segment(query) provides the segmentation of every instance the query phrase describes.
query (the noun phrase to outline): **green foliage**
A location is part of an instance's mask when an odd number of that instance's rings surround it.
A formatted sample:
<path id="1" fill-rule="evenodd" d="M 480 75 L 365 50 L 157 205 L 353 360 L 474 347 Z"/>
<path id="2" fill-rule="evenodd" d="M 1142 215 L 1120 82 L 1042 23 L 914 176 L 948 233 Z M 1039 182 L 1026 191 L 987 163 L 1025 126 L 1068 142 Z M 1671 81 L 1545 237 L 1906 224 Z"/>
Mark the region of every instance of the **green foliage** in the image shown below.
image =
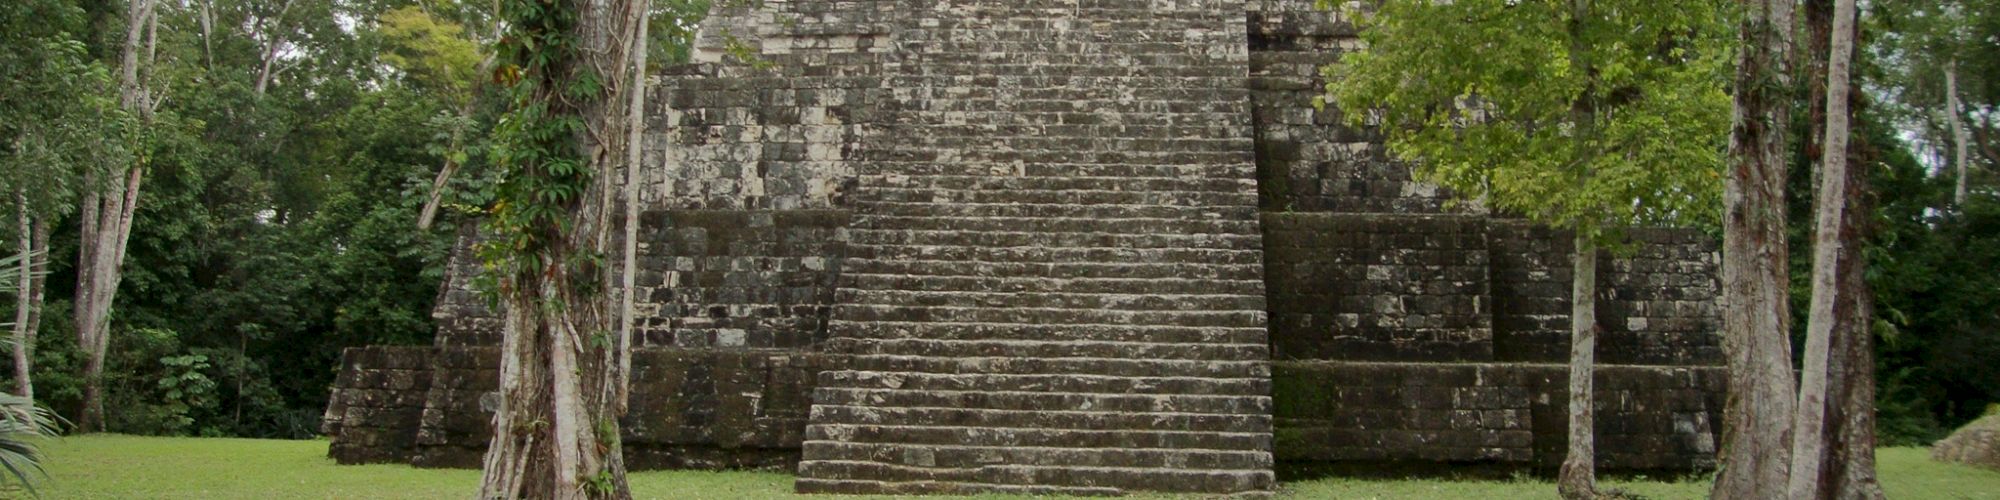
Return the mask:
<path id="1" fill-rule="evenodd" d="M 1369 49 L 1345 55 L 1342 63 L 1325 68 L 1328 100 L 1339 105 L 1350 125 L 1380 125 L 1394 156 L 1417 163 L 1420 176 L 1499 211 L 1523 215 L 1551 225 L 1587 229 L 1633 225 L 1691 225 L 1713 220 L 1719 211 L 1720 171 L 1731 103 L 1722 87 L 1729 61 L 1729 11 L 1723 1 L 1661 2 L 1642 0 L 1591 0 L 1589 13 L 1574 13 L 1567 2 L 1389 0 L 1378 3 L 1372 13 L 1353 12 Z"/>
<path id="2" fill-rule="evenodd" d="M 217 384 L 202 372 L 210 368 L 207 357 L 199 355 L 180 355 L 160 358 L 160 362 L 165 370 L 165 375 L 156 381 L 164 407 L 169 413 L 164 424 L 171 429 L 185 429 L 196 423 L 189 413 L 194 410 L 212 408 L 215 404 L 214 395 Z"/>
<path id="3" fill-rule="evenodd" d="M 85 11 L 71 2 L 55 0 L 20 0 L 0 4 L 0 43 L 9 48 L 0 52 L 0 106 L 0 191 L 11 206 L 14 193 L 26 194 L 30 212 L 46 217 L 63 215 L 73 210 L 75 194 L 85 172 L 126 164 L 131 159 L 123 141 L 103 139 L 131 134 L 130 118 L 119 108 L 108 66 L 92 58 L 89 46 L 80 35 L 85 29 Z"/>
<path id="4" fill-rule="evenodd" d="M 509 136 L 498 119 L 520 94 L 475 69 L 490 54 L 498 54 L 495 2 L 458 0 L 340 0 L 294 3 L 224 0 L 162 6 L 156 62 L 146 78 L 164 101 L 142 131 L 118 110 L 111 72 L 123 34 L 124 3 L 95 0 L 21 0 L 0 3 L 0 112 L 0 206 L 10 206 L 14 188 L 26 186 L 38 213 L 57 217 L 45 315 L 36 356 L 37 395 L 61 412 L 77 409 L 81 364 L 66 299 L 73 296 L 77 226 L 59 218 L 72 211 L 83 173 L 127 165 L 143 153 L 149 166 L 112 323 L 106 392 L 110 431 L 126 433 L 304 438 L 314 435 L 344 348 L 372 344 L 425 345 L 433 339 L 431 313 L 456 227 L 491 211 L 511 173 L 497 166 L 503 160 L 548 165 L 575 178 L 575 151 L 493 147 L 495 138 L 523 137 L 545 142 L 576 131 L 576 120 L 526 117 Z M 662 0 L 652 13 L 655 63 L 683 63 L 706 0 Z M 437 170 L 448 158 L 463 166 L 445 187 L 443 220 L 433 232 L 413 228 Z M 159 381 L 197 373 L 212 385 L 199 404 L 169 405 Z M 551 181 L 536 188 L 544 205 L 575 194 L 578 182 Z M 272 41 L 279 47 L 270 87 L 260 96 L 254 85 Z M 207 367 L 168 366 L 160 360 L 206 357 Z M 539 9 L 539 2 L 513 1 L 508 9 Z M 143 150 L 122 139 L 143 132 Z M 211 14 L 210 35 L 203 36 L 203 12 Z"/>
<path id="5" fill-rule="evenodd" d="M 0 487 L 17 484 L 32 491 L 36 476 L 44 474 L 43 461 L 44 456 L 38 443 L 45 439 L 58 436 L 59 417 L 30 399 L 10 394 L 0 394 L 0 473 Z"/>
<path id="6" fill-rule="evenodd" d="M 511 31 L 497 47 L 503 61 L 498 71 L 501 80 L 509 85 L 507 94 L 512 106 L 495 127 L 493 156 L 503 179 L 496 190 L 498 201 L 485 225 L 492 238 L 481 245 L 480 252 L 504 288 L 531 289 L 548 273 L 547 266 L 578 264 L 573 262 L 542 262 L 546 255 L 565 246 L 567 235 L 573 228 L 572 214 L 590 189 L 595 173 L 577 142 L 587 131 L 579 107 L 604 93 L 602 78 L 583 61 L 575 30 L 579 13 L 573 6 L 528 0 L 507 0 L 500 5 Z"/>
<path id="7" fill-rule="evenodd" d="M 57 436 L 59 417 L 30 398 L 0 392 L 0 473 L 0 487 L 17 484 L 33 492 L 34 477 L 29 472 L 41 473 L 43 456 L 37 444 L 38 439 Z M 17 266 L 23 255 L 0 258 L 0 290 L 9 290 L 24 277 Z M 0 322 L 0 329 L 11 329 L 14 325 Z M 19 340 L 8 337 L 5 343 L 10 345 Z"/>
<path id="8" fill-rule="evenodd" d="M 477 80 L 476 70 L 483 56 L 474 41 L 467 38 L 464 27 L 446 20 L 437 19 L 419 7 L 409 6 L 391 10 L 382 14 L 377 21 L 377 32 L 384 42 L 382 61 L 399 70 L 417 86 L 453 95 L 469 95 Z"/>
<path id="9" fill-rule="evenodd" d="M 654 0 L 652 14 L 649 18 L 649 63 L 655 67 L 688 62 L 691 58 L 691 53 L 698 30 L 698 22 L 704 18 L 711 8 L 712 0 Z"/>

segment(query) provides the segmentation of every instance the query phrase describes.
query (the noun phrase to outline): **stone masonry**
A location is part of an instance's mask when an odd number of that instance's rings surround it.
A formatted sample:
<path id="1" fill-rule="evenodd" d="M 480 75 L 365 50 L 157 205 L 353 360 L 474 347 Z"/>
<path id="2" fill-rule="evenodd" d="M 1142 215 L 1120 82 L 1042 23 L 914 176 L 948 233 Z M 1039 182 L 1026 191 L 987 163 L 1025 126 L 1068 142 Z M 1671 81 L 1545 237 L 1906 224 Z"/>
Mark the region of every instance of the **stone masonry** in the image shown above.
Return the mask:
<path id="1" fill-rule="evenodd" d="M 653 85 L 640 197 L 638 280 L 640 323 L 633 406 L 624 441 L 633 468 L 792 468 L 802 493 L 1257 493 L 1271 491 L 1280 467 L 1468 466 L 1548 470 L 1564 450 L 1569 255 L 1564 234 L 1460 204 L 1387 157 L 1375 131 L 1342 126 L 1341 109 L 1314 110 L 1310 100 L 1323 86 L 1317 68 L 1360 46 L 1351 24 L 1307 0 L 767 0 L 719 3 L 703 26 L 695 63 L 666 70 Z M 1722 396 L 1714 239 L 1691 230 L 1632 229 L 1632 251 L 1600 258 L 1600 279 L 1599 462 L 1605 468 L 1680 473 L 1712 468 Z M 343 463 L 404 462 L 437 467 L 476 467 L 486 442 L 496 375 L 496 316 L 472 288 L 474 232 L 464 232 L 438 305 L 435 346 L 350 349 L 326 416 L 331 455 Z"/>

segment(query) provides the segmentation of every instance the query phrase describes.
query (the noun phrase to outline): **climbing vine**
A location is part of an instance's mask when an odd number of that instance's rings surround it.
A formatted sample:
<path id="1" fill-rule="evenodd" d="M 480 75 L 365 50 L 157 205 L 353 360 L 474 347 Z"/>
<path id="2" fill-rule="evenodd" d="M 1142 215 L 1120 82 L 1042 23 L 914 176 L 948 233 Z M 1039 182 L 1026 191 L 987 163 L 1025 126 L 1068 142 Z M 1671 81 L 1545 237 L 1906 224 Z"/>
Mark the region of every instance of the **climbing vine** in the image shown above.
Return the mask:
<path id="1" fill-rule="evenodd" d="M 584 265 L 589 262 L 550 263 L 541 260 L 568 243 L 566 236 L 575 225 L 572 214 L 590 189 L 595 174 L 578 138 L 587 132 L 581 104 L 594 100 L 605 91 L 602 81 L 583 59 L 575 28 L 581 14 L 574 3 L 533 0 L 504 0 L 500 12 L 512 30 L 497 43 L 501 63 L 494 69 L 494 82 L 506 88 L 513 105 L 495 126 L 495 159 L 502 172 L 496 202 L 486 225 L 491 237 L 478 251 L 500 287 L 485 287 L 494 293 L 531 286 L 550 273 L 549 265 Z M 599 256 L 583 255 L 571 260 L 596 261 Z M 561 273 L 588 277 L 591 273 Z"/>

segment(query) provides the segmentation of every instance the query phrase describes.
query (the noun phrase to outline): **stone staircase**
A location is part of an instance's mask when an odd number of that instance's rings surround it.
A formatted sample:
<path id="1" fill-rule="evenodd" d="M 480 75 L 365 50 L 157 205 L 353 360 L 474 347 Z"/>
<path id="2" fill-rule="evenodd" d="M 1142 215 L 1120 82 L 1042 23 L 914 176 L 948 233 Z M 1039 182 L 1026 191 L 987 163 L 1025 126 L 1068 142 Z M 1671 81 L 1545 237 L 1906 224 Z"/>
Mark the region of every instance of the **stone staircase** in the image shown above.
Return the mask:
<path id="1" fill-rule="evenodd" d="M 854 356 L 848 368 L 821 374 L 796 484 L 800 492 L 894 494 L 942 493 L 1119 494 L 1133 490 L 1217 494 L 1265 492 L 1272 487 L 1270 375 L 1260 234 L 1249 115 L 1240 2 L 1192 1 L 1175 6 L 1140 0 L 956 2 L 949 11 L 920 11 L 898 41 L 915 51 L 889 83 L 903 97 L 887 130 L 873 141 L 852 198 L 855 215 L 828 351 Z"/>

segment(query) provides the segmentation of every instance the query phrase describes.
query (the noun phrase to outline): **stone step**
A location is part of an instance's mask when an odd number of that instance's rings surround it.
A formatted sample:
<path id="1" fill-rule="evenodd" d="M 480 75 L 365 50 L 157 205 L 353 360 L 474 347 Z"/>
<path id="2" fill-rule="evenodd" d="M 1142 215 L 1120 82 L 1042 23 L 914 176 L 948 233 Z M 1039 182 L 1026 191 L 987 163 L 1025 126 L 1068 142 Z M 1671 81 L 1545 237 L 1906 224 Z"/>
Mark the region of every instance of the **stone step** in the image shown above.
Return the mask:
<path id="1" fill-rule="evenodd" d="M 813 422 L 806 430 L 806 441 L 832 441 L 929 445 L 973 444 L 993 446 L 1100 448 L 1212 449 L 1217 450 L 1269 450 L 1271 435 L 1259 432 L 1239 433 L 1145 429 L 1094 430 L 1080 429 L 956 427 L 929 425 L 860 425 L 820 422 Z"/>
<path id="2" fill-rule="evenodd" d="M 1125 234 L 1155 235 L 1160 234 L 1199 235 L 1208 234 L 1261 235 L 1258 220 L 1184 219 L 1104 219 L 1081 217 L 972 217 L 946 216 L 887 216 L 864 214 L 855 225 L 865 229 L 926 230 L 974 233 L 1003 232 Z"/>
<path id="3" fill-rule="evenodd" d="M 1276 482 L 1270 470 L 1215 470 L 1054 466 L 1034 465 L 995 465 L 969 469 L 922 468 L 868 462 L 840 461 L 807 461 L 800 464 L 800 475 L 816 480 L 872 482 L 875 489 L 858 489 L 853 491 L 867 493 L 963 493 L 1006 492 L 1010 490 L 986 490 L 979 486 L 992 484 L 1056 486 L 1058 492 L 1068 492 L 1070 488 L 1089 488 L 1084 491 L 1120 494 L 1127 490 L 1153 491 L 1167 493 L 1210 493 L 1221 494 L 1268 490 Z M 800 492 L 836 491 L 833 486 L 800 483 Z"/>
<path id="4" fill-rule="evenodd" d="M 932 162 L 886 162 L 879 165 L 871 164 L 869 170 L 878 175 L 933 176 L 969 176 L 992 175 L 1045 176 L 1130 177 L 1201 179 L 1254 179 L 1257 173 L 1253 164 L 1180 164 L 1082 163 L 1070 158 L 1066 161 L 1009 163 L 1004 165 L 974 161 Z M 1047 113 L 1047 117 L 1062 120 L 1102 119 L 1100 115 L 1085 111 L 1074 113 Z M 952 154 L 966 154 L 953 149 Z"/>
<path id="5" fill-rule="evenodd" d="M 1041 204 L 1070 203 L 1078 205 L 1159 205 L 1201 207 L 1256 207 L 1258 202 L 1256 192 L 1147 192 L 1096 190 L 1019 190 L 991 191 L 914 188 L 872 187 L 855 192 L 856 201 L 955 203 L 1018 203 Z"/>
<path id="6" fill-rule="evenodd" d="M 1073 263 L 983 262 L 944 259 L 938 260 L 851 258 L 843 262 L 843 271 L 860 274 L 924 276 L 1065 279 L 1093 279 L 1223 281 L 1241 281 L 1260 280 L 1264 278 L 1263 266 L 1259 264 L 1162 263 L 1152 262 L 1079 262 Z"/>
<path id="7" fill-rule="evenodd" d="M 911 143 L 892 150 L 864 150 L 856 152 L 846 159 L 867 162 L 873 171 L 887 173 L 902 170 L 926 172 L 931 170 L 922 166 L 946 162 L 954 164 L 954 168 L 967 175 L 1005 173 L 1028 175 L 1036 165 L 1058 165 L 1068 169 L 1081 165 L 1099 166 L 1107 169 L 1126 168 L 1183 168 L 1254 169 L 1254 155 L 1247 151 L 1157 152 L 1139 150 L 1100 150 L 1090 151 L 1026 150 L 1015 148 L 999 148 L 967 150 L 940 139 L 929 139 Z M 1102 116 L 1087 118 L 1083 117 L 1089 110 L 1047 113 L 1041 120 L 1064 120 L 1109 119 Z M 916 121 L 920 118 L 898 115 L 897 120 Z M 1050 172 L 1046 175 L 1074 175 L 1069 173 Z M 1203 115 L 1191 115 L 1188 120 L 1202 119 Z"/>
<path id="8" fill-rule="evenodd" d="M 936 260 L 1009 263 L 1145 262 L 1244 265 L 1262 265 L 1264 253 L 1254 250 L 1199 248 L 1127 248 L 1105 247 L 1004 247 L 949 245 L 869 245 L 850 247 L 847 253 L 848 258 L 883 260 Z"/>
<path id="9" fill-rule="evenodd" d="M 1065 410 L 1005 410 L 958 408 L 843 406 L 838 405 L 815 405 L 812 418 L 816 421 L 853 424 L 886 424 L 902 422 L 926 422 L 939 425 L 979 427 L 1100 429 L 1168 429 L 1246 433 L 1269 432 L 1274 421 L 1269 415 L 1138 412 L 1069 411 Z"/>
<path id="10" fill-rule="evenodd" d="M 1167 294 L 1209 293 L 1239 295 L 1264 296 L 1264 282 L 1260 280 L 1185 280 L 1149 278 L 1063 278 L 1020 276 L 987 277 L 886 274 L 864 273 L 844 269 L 842 286 L 861 290 L 946 290 L 1012 292 L 1099 293 L 1128 293 L 1134 291 Z"/>
<path id="11" fill-rule="evenodd" d="M 1042 308 L 933 307 L 880 304 L 840 304 L 835 307 L 834 318 L 839 321 L 865 322 L 870 321 L 955 322 L 1041 324 L 1113 324 L 1242 327 L 1265 326 L 1265 312 L 1261 310 L 1191 311 L 1114 311 L 1083 309 Z"/>
<path id="12" fill-rule="evenodd" d="M 987 357 L 1014 357 L 1047 359 L 1070 358 L 1089 358 L 1165 360 L 1249 361 L 1265 361 L 1270 359 L 1268 346 L 1256 344 L 1183 344 L 1136 342 L 1065 341 L 1055 340 L 944 340 L 922 339 L 868 339 L 837 338 L 827 341 L 826 351 L 846 354 L 976 358 Z"/>
<path id="13" fill-rule="evenodd" d="M 860 246 L 883 245 L 949 245 L 1005 247 L 1139 248 L 1146 249 L 1175 248 L 1191 248 L 1245 250 L 1262 249 L 1262 235 L 1257 233 L 1237 234 L 1119 234 L 1099 232 L 1047 232 L 993 231 L 979 232 L 923 230 L 886 227 L 869 227 L 870 219 L 862 216 L 849 231 L 849 245 Z"/>
<path id="14" fill-rule="evenodd" d="M 1109 467 L 1187 469 L 1265 469 L 1273 466 L 1271 453 L 1262 451 L 1187 449 L 1113 448 L 998 446 L 965 444 L 915 445 L 900 443 L 813 441 L 805 446 L 802 460 L 868 462 L 904 466 L 934 468 L 973 468 L 1006 464 L 1059 465 L 1073 467 Z"/>
<path id="15" fill-rule="evenodd" d="M 821 372 L 818 386 L 862 388 L 876 387 L 889 389 L 970 391 L 985 390 L 1030 392 L 1136 394 L 1269 395 L 1270 381 L 1241 378 L 1218 379 L 1174 376 L 1146 377 L 1121 377 L 1073 374 L 1035 375 L 945 374 L 905 372 L 874 372 L 845 370 Z"/>
<path id="16" fill-rule="evenodd" d="M 1227 344 L 1266 344 L 1269 330 L 1262 327 L 1197 327 L 1174 325 L 1088 324 L 1022 324 L 1014 323 L 877 321 L 861 323 L 835 319 L 831 327 L 836 337 L 851 338 L 961 340 L 1082 340 L 1116 342 L 1204 343 Z"/>
<path id="17" fill-rule="evenodd" d="M 1001 357 L 960 357 L 948 358 L 890 355 L 854 356 L 847 368 L 854 371 L 905 372 L 940 374 L 1088 375 L 1124 377 L 1152 377 L 1171 376 L 1228 379 L 1269 377 L 1270 365 L 1263 361 L 1222 361 L 1148 360 L 1124 358 L 1058 358 L 1044 359 Z"/>
<path id="18" fill-rule="evenodd" d="M 796 492 L 803 494 L 838 495 L 894 495 L 898 496 L 943 495 L 969 496 L 986 495 L 1031 496 L 1063 496 L 1090 497 L 1123 495 L 1123 491 L 1117 488 L 1099 487 L 1069 487 L 1045 485 L 980 483 L 974 482 L 931 481 L 892 481 L 823 479 L 801 474 L 794 481 Z M 838 471 L 822 469 L 821 471 L 831 473 Z"/>
<path id="19" fill-rule="evenodd" d="M 951 204 L 895 202 L 855 202 L 854 211 L 865 216 L 935 217 L 1073 217 L 1089 219 L 1179 219 L 1258 220 L 1257 207 L 1193 207 L 1162 205 L 1083 205 L 1004 203 L 959 203 Z"/>
<path id="20" fill-rule="evenodd" d="M 909 290 L 842 288 L 835 292 L 835 302 L 843 304 L 890 304 L 913 307 L 1019 308 L 1042 309 L 1087 309 L 1105 311 L 1253 311 L 1265 309 L 1265 297 L 1257 295 L 1213 294 L 1171 294 L 1023 292 L 1005 292 L 938 290 Z M 1149 292 L 1142 288 L 1131 292 Z"/>
<path id="21" fill-rule="evenodd" d="M 1096 191 L 1153 192 L 1221 192 L 1230 193 L 1253 192 L 1257 189 L 1256 180 L 1251 178 L 1190 178 L 1168 177 L 1089 177 L 1073 174 L 1056 173 L 1050 176 L 978 175 L 861 175 L 858 180 L 860 189 L 887 188 L 917 188 L 959 190 Z"/>

